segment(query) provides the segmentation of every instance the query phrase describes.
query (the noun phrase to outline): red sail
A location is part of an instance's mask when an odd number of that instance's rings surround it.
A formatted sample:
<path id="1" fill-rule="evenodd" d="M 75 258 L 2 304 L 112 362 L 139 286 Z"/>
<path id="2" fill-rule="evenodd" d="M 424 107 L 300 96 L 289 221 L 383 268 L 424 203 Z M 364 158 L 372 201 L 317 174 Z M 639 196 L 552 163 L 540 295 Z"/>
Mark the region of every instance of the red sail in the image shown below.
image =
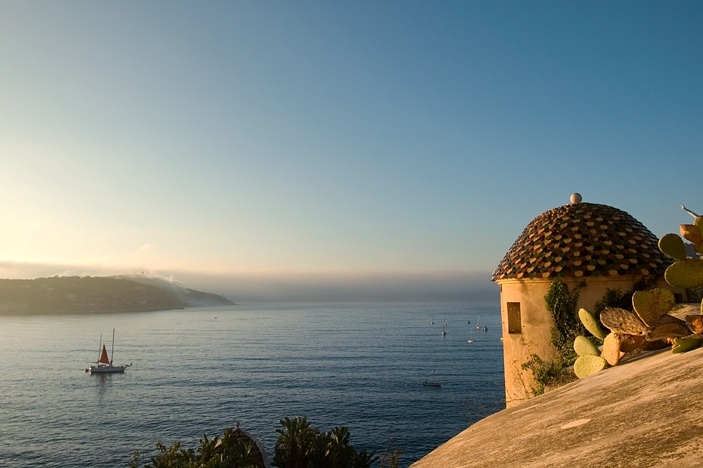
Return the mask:
<path id="1" fill-rule="evenodd" d="M 110 364 L 109 358 L 104 343 L 101 355 L 99 361 L 100 363 L 109 364 Z"/>

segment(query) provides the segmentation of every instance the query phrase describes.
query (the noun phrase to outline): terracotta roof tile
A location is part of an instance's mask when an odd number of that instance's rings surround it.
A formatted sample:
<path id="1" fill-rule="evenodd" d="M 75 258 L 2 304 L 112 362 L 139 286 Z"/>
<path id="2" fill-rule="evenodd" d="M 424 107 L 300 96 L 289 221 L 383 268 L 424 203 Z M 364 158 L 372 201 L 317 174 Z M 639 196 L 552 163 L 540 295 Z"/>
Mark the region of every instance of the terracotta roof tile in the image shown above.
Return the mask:
<path id="1" fill-rule="evenodd" d="M 606 205 L 587 203 L 576 203 L 555 208 L 537 216 L 523 231 L 494 271 L 492 280 L 523 278 L 588 277 L 630 275 L 643 276 L 661 276 L 671 261 L 659 250 L 657 237 L 638 221 L 626 212 Z"/>

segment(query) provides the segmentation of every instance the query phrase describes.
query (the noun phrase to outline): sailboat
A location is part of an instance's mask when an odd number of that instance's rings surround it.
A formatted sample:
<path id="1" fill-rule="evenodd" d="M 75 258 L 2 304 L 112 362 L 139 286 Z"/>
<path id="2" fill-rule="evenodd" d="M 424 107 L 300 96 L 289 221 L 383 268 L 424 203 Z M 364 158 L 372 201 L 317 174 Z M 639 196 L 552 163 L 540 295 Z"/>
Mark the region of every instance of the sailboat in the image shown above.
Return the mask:
<path id="1" fill-rule="evenodd" d="M 446 336 L 447 332 L 446 331 L 447 324 L 445 319 L 444 325 L 443 323 L 443 327 L 442 336 Z"/>
<path id="2" fill-rule="evenodd" d="M 424 381 L 423 382 L 423 386 L 430 387 L 441 387 L 441 382 L 436 380 L 426 380 Z M 435 372 L 433 368 L 431 372 L 432 373 L 432 377 L 434 377 Z"/>
<path id="3" fill-rule="evenodd" d="M 85 372 L 92 373 L 123 373 L 127 367 L 131 366 L 131 363 L 123 366 L 114 366 L 112 360 L 108 355 L 105 344 L 102 341 L 102 333 L 100 339 L 99 352 L 98 359 L 95 364 L 85 369 Z M 113 329 L 113 336 L 111 353 L 114 358 L 114 347 L 115 329 Z"/>
<path id="4" fill-rule="evenodd" d="M 481 329 L 480 322 L 480 316 L 478 316 L 477 320 L 477 324 L 476 329 Z"/>

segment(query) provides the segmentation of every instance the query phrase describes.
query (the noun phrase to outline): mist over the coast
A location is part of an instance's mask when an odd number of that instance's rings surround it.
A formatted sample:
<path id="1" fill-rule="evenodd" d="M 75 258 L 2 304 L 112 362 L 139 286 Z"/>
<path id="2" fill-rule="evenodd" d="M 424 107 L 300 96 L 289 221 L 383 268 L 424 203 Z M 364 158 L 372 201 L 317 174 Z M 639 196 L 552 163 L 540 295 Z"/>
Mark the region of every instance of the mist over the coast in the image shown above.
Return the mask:
<path id="1" fill-rule="evenodd" d="M 498 301 L 499 293 L 498 287 L 490 281 L 491 272 L 485 271 L 450 271 L 411 273 L 379 272 L 344 273 L 237 272 L 214 273 L 173 270 L 127 270 L 123 268 L 90 266 L 11 262 L 3 261 L 0 265 L 0 277 L 12 279 L 27 279 L 56 276 L 90 276 L 143 275 L 175 282 L 185 287 L 223 295 L 234 301 L 327 302 L 354 302 L 358 301 L 375 302 L 396 301 L 420 302 L 427 301 L 485 303 Z"/>
<path id="2" fill-rule="evenodd" d="M 293 274 L 277 273 L 247 274 L 232 274 L 224 276 L 207 276 L 194 273 L 182 273 L 179 277 L 184 279 L 186 283 L 196 285 L 202 288 L 214 288 L 213 292 L 223 293 L 230 299 L 236 301 L 329 302 L 350 302 L 363 301 L 374 302 L 394 301 L 423 302 L 428 301 L 447 302 L 498 303 L 499 295 L 499 287 L 490 281 L 490 272 L 474 272 L 451 271 L 431 273 L 383 273 Z"/>

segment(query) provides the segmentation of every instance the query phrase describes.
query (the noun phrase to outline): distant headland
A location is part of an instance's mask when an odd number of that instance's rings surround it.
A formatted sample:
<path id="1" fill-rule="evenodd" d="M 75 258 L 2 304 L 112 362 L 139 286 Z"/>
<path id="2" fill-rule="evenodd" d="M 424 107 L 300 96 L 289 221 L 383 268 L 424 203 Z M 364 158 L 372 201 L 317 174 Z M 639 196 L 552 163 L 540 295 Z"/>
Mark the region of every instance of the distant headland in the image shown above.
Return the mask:
<path id="1" fill-rule="evenodd" d="M 190 289 L 162 279 L 148 277 L 141 275 L 94 277 L 55 277 L 31 279 L 0 279 L 0 314 L 91 313 L 136 312 L 181 309 L 190 307 L 234 305 L 233 302 L 220 295 Z"/>

